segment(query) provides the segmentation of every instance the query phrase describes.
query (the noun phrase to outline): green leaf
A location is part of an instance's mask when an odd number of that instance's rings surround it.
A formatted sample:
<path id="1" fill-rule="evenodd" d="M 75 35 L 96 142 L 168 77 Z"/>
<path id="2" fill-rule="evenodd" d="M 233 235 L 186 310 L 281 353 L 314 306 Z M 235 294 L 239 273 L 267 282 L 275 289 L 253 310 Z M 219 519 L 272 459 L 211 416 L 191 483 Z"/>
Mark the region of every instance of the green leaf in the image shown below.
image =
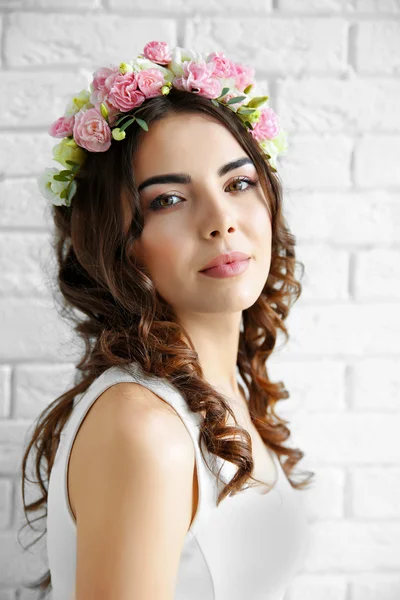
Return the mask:
<path id="1" fill-rule="evenodd" d="M 258 97 L 255 97 L 250 100 L 247 104 L 248 107 L 257 108 L 259 107 L 267 101 L 269 97 L 267 96 L 262 96 Z"/>
<path id="2" fill-rule="evenodd" d="M 61 181 L 65 182 L 69 181 L 69 177 L 68 179 L 67 177 L 62 175 L 56 174 L 57 175 L 53 175 L 53 179 L 57 181 Z"/>
<path id="3" fill-rule="evenodd" d="M 214 105 L 218 107 L 219 105 L 218 101 L 215 99 L 211 99 L 211 101 Z"/>
<path id="4" fill-rule="evenodd" d="M 130 114 L 126 114 L 124 115 L 119 119 L 116 122 L 113 126 L 114 127 L 119 125 L 124 119 L 130 118 L 133 116 Z"/>
<path id="5" fill-rule="evenodd" d="M 241 114 L 251 114 L 257 110 L 258 109 L 253 108 L 241 107 L 239 107 L 237 112 Z"/>
<path id="6" fill-rule="evenodd" d="M 60 194 L 60 198 L 65 198 L 67 195 L 67 189 L 63 189 Z"/>
<path id="7" fill-rule="evenodd" d="M 227 105 L 230 104 L 236 103 L 241 101 L 245 99 L 247 97 L 243 96 L 238 96 L 230 99 L 226 102 Z"/>
<path id="8" fill-rule="evenodd" d="M 77 166 L 72 167 L 72 173 L 74 174 L 80 169 L 80 165 L 75 165 Z"/>
<path id="9" fill-rule="evenodd" d="M 248 95 L 253 87 L 253 84 L 249 84 L 244 90 L 243 93 L 247 95 L 247 93 Z"/>
<path id="10" fill-rule="evenodd" d="M 70 204 L 72 198 L 76 191 L 77 187 L 76 181 L 74 180 L 73 180 L 70 185 L 68 191 L 67 202 Z"/>
<path id="11" fill-rule="evenodd" d="M 251 129 L 252 129 L 252 125 L 249 121 L 245 121 L 245 124 Z"/>
<path id="12" fill-rule="evenodd" d="M 224 87 L 219 97 L 220 98 L 227 94 L 228 93 L 230 88 L 228 87 Z"/>
<path id="13" fill-rule="evenodd" d="M 75 161 L 67 160 L 65 162 L 70 165 L 73 166 L 78 166 L 79 168 L 79 163 L 73 162 Z"/>
<path id="14" fill-rule="evenodd" d="M 61 170 L 59 173 L 59 175 L 70 177 L 72 175 L 72 171 L 70 170 Z"/>
<path id="15" fill-rule="evenodd" d="M 135 121 L 135 117 L 132 117 L 127 121 L 119 128 L 122 133 L 129 125 L 130 125 Z"/>
<path id="16" fill-rule="evenodd" d="M 146 122 L 142 119 L 136 117 L 136 120 L 139 125 L 146 131 L 148 131 L 148 126 Z"/>

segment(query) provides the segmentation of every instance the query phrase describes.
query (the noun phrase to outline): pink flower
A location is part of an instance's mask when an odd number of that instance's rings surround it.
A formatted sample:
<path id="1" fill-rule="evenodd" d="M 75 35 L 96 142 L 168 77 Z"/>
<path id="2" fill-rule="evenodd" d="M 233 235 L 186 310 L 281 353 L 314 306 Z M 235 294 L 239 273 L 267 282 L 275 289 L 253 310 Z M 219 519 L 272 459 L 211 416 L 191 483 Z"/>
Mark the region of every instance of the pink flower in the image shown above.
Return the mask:
<path id="1" fill-rule="evenodd" d="M 266 139 L 272 139 L 276 137 L 280 131 L 280 127 L 278 123 L 278 118 L 276 114 L 272 108 L 268 107 L 268 108 L 261 110 L 260 118 L 253 128 L 250 132 L 254 139 L 258 141 L 262 141 Z"/>
<path id="2" fill-rule="evenodd" d="M 138 89 L 136 76 L 136 72 L 129 72 L 123 75 L 121 74 L 115 78 L 108 98 L 112 105 L 116 107 L 122 112 L 126 112 L 142 104 L 145 99 L 145 95 L 140 91 Z"/>
<path id="3" fill-rule="evenodd" d="M 174 78 L 173 85 L 179 89 L 190 91 L 209 98 L 215 98 L 219 96 L 222 90 L 220 81 L 211 77 L 214 67 L 215 62 L 207 63 L 203 60 L 196 62 L 192 60 L 183 62 L 183 77 Z"/>
<path id="4" fill-rule="evenodd" d="M 253 68 L 244 66 L 238 63 L 234 63 L 234 72 L 233 74 L 236 78 L 236 87 L 239 91 L 243 92 L 246 87 L 251 84 L 254 84 L 254 79 L 255 69 Z"/>
<path id="5" fill-rule="evenodd" d="M 92 84 L 93 90 L 90 98 L 90 102 L 94 105 L 98 104 L 98 105 L 102 102 L 106 101 L 112 87 L 115 77 L 120 75 L 119 68 L 115 66 L 116 67 L 111 68 L 105 67 L 100 68 L 93 74 L 94 76 Z"/>
<path id="6" fill-rule="evenodd" d="M 75 116 L 75 115 L 69 117 L 65 117 L 63 116 L 58 119 L 51 125 L 48 131 L 51 136 L 58 138 L 62 138 L 67 137 L 72 135 Z"/>
<path id="7" fill-rule="evenodd" d="M 144 94 L 146 98 L 157 96 L 161 94 L 161 88 L 165 82 L 163 73 L 159 69 L 155 68 L 150 68 L 136 73 L 136 78 L 137 84 L 143 94 Z"/>
<path id="8" fill-rule="evenodd" d="M 227 78 L 235 74 L 235 68 L 233 63 L 227 58 L 223 52 L 212 52 L 207 58 L 208 61 L 216 63 L 212 74 L 214 78 L 215 77 Z"/>
<path id="9" fill-rule="evenodd" d="M 95 72 L 92 84 L 93 90 L 90 97 L 90 102 L 93 104 L 97 111 L 101 113 L 100 104 L 103 103 L 106 107 L 108 111 L 108 118 L 111 125 L 116 121 L 116 117 L 119 111 L 118 108 L 109 103 L 109 96 L 114 80 L 120 73 L 118 67 L 109 68 L 107 67 L 102 67 Z"/>
<path id="10" fill-rule="evenodd" d="M 75 121 L 73 131 L 74 139 L 78 145 L 91 152 L 103 152 L 108 150 L 111 144 L 111 130 L 107 122 L 99 112 L 94 107 L 87 110 L 78 112 L 75 116 Z"/>
<path id="11" fill-rule="evenodd" d="M 170 51 L 166 42 L 151 41 L 145 45 L 143 53 L 146 58 L 156 63 L 164 65 L 168 64 L 171 60 Z"/>

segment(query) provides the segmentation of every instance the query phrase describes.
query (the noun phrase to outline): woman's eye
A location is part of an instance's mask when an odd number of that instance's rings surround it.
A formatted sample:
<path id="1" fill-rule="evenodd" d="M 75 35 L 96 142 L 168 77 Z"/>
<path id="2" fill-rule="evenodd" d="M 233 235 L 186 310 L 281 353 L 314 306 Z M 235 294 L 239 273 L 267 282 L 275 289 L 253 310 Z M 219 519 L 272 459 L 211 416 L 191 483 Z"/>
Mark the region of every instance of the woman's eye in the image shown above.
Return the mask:
<path id="1" fill-rule="evenodd" d="M 227 187 L 229 187 L 234 184 L 240 184 L 245 183 L 248 185 L 245 187 L 240 189 L 234 190 L 232 191 L 241 191 L 243 192 L 249 190 L 250 188 L 255 186 L 257 182 L 254 182 L 250 179 L 246 177 L 243 177 L 236 179 L 229 183 Z"/>
<path id="2" fill-rule="evenodd" d="M 178 203 L 163 205 L 157 203 L 166 202 L 173 198 L 178 198 L 183 200 L 178 194 L 173 193 L 171 194 L 164 194 L 159 196 L 153 200 L 149 207 L 152 210 L 158 210 L 168 208 Z M 247 177 L 239 177 L 229 183 L 226 189 L 230 188 L 233 184 L 234 185 L 240 184 L 240 189 L 232 190 L 229 191 L 238 192 L 245 192 L 249 190 L 257 185 L 258 181 L 253 181 Z M 244 188 L 241 184 L 247 184 Z"/>

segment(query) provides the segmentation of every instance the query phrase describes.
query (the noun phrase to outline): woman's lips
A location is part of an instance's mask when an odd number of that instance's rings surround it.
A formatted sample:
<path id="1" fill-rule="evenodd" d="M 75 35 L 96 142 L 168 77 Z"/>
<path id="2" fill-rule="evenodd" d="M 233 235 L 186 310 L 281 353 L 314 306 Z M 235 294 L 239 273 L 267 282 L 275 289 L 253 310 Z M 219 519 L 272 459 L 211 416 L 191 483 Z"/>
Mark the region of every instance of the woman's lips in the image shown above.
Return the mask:
<path id="1" fill-rule="evenodd" d="M 248 259 L 229 263 L 210 268 L 199 272 L 207 276 L 215 278 L 223 278 L 230 277 L 241 274 L 248 268 L 250 259 L 249 257 Z"/>

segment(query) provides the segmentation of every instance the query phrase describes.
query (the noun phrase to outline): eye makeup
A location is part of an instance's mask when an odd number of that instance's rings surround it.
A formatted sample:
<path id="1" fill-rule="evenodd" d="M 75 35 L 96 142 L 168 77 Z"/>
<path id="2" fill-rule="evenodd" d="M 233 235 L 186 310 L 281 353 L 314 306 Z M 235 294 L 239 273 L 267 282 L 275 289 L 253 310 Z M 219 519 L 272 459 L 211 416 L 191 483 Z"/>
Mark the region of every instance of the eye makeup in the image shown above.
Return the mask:
<path id="1" fill-rule="evenodd" d="M 180 203 L 171 204 L 167 206 L 162 206 L 158 204 L 160 201 L 175 197 L 184 200 L 181 196 L 173 192 L 168 194 L 166 193 L 158 196 L 153 200 L 151 202 L 148 208 L 152 211 L 162 210 L 170 208 L 176 205 Z M 233 193 L 244 193 L 257 186 L 259 181 L 258 179 L 254 181 L 250 178 L 245 176 L 239 176 L 232 180 L 227 186 L 228 187 L 233 184 L 243 182 L 247 184 L 247 188 L 240 190 L 233 190 L 232 194 Z"/>

